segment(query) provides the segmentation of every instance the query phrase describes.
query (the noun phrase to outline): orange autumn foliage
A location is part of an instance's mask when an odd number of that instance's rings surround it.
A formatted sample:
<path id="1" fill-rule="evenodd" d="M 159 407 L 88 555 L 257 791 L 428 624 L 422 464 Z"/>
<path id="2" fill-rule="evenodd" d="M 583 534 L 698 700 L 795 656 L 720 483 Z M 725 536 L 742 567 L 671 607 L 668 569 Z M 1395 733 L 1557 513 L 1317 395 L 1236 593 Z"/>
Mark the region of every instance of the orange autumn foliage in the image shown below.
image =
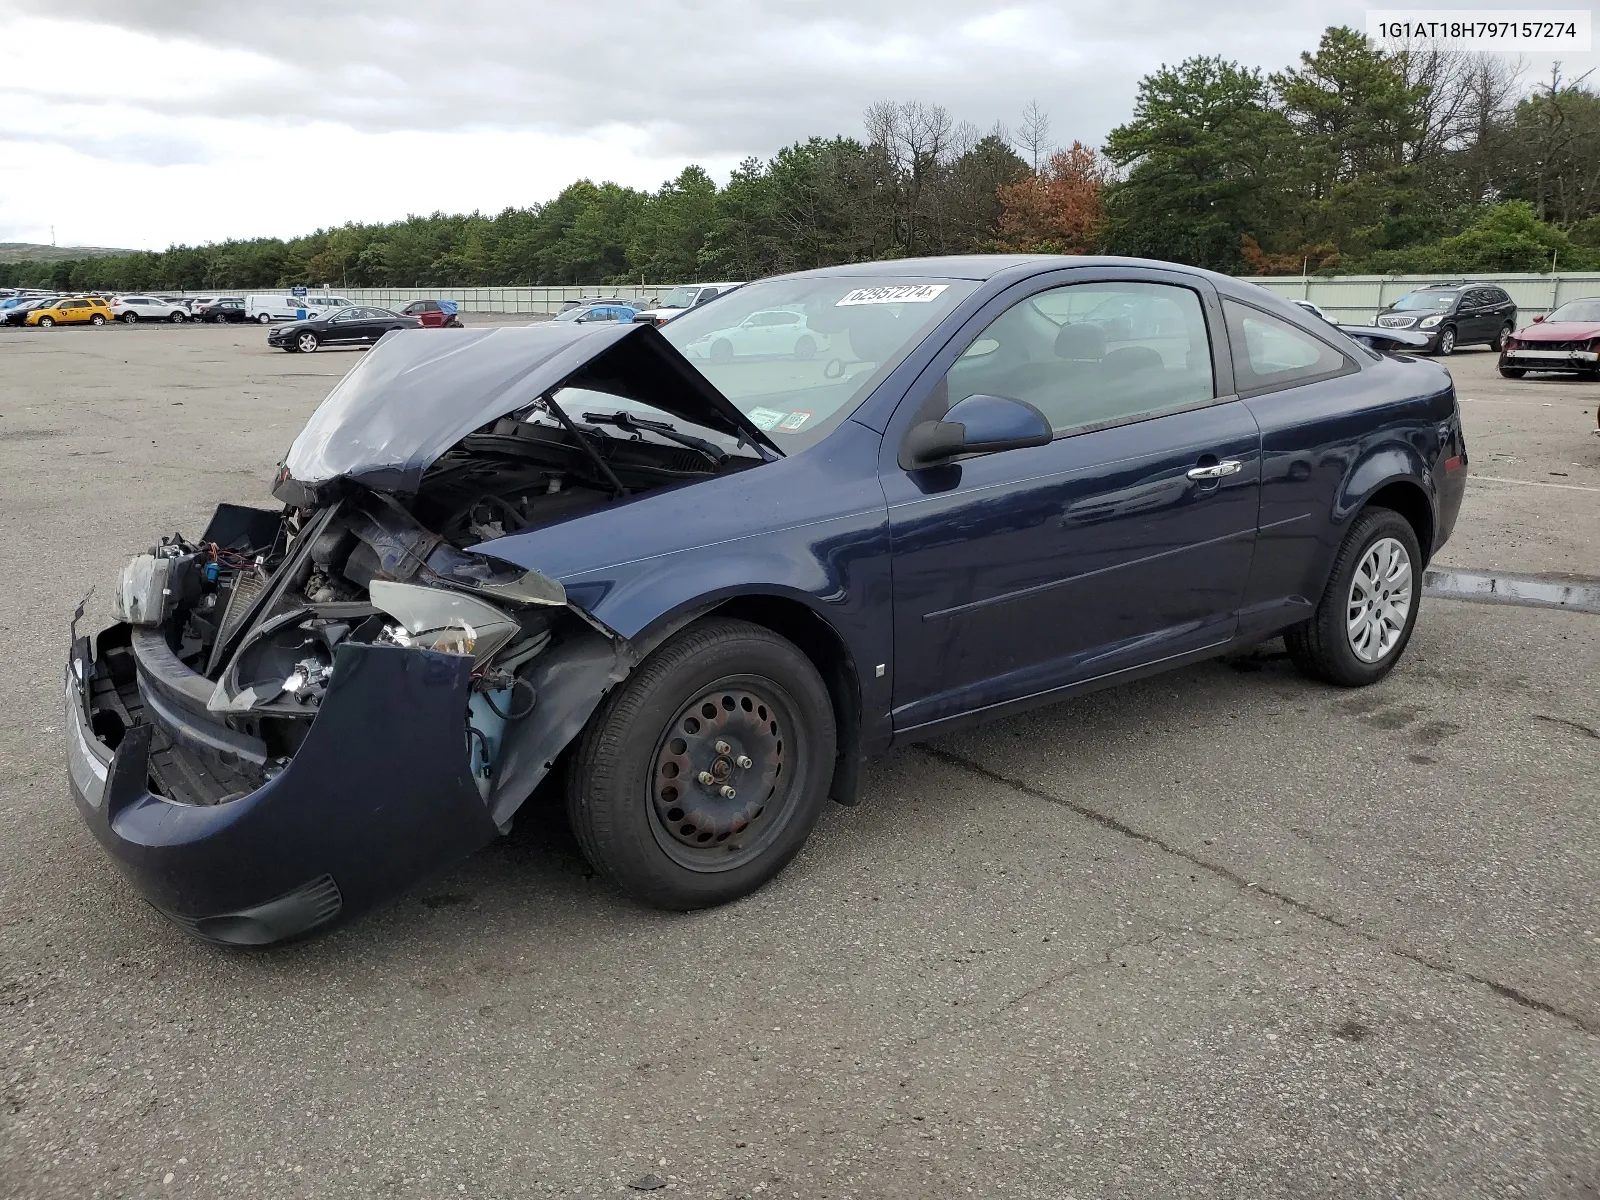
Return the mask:
<path id="1" fill-rule="evenodd" d="M 1291 252 L 1276 254 L 1264 251 L 1254 237 L 1245 233 L 1241 238 L 1241 255 L 1254 275 L 1299 275 L 1303 272 L 1337 267 L 1341 256 L 1336 246 L 1330 243 L 1303 246 Z"/>
<path id="2" fill-rule="evenodd" d="M 1002 212 L 998 222 L 996 248 L 1004 250 L 1069 254 L 1086 252 L 1095 244 L 1104 216 L 1103 193 L 1112 171 L 1098 152 L 1075 141 L 1070 148 L 1053 154 L 1042 171 L 997 189 Z"/>

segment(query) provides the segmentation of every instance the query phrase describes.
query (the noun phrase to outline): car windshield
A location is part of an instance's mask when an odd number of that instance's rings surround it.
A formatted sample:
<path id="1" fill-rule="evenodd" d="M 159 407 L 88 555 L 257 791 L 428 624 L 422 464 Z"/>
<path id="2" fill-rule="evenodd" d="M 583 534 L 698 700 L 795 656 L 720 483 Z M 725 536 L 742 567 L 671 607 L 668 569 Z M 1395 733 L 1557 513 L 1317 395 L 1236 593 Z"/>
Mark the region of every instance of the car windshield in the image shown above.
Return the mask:
<path id="1" fill-rule="evenodd" d="M 872 390 L 927 333 L 978 285 L 967 280 L 808 276 L 750 284 L 661 326 L 660 332 L 715 387 L 788 454 L 807 448 L 852 414 Z M 569 412 L 598 408 L 644 410 L 648 407 L 592 392 L 568 389 L 556 398 Z"/>
<path id="2" fill-rule="evenodd" d="M 1455 301 L 1458 293 L 1450 292 L 1427 292 L 1419 291 L 1402 296 L 1390 306 L 1395 310 L 1442 310 L 1450 308 Z"/>
<path id="3" fill-rule="evenodd" d="M 572 321 L 586 315 L 590 310 L 589 306 L 580 306 L 580 307 L 568 309 L 558 314 L 553 318 L 555 321 L 562 322 Z"/>
<path id="4" fill-rule="evenodd" d="M 677 287 L 669 291 L 660 299 L 658 307 L 663 308 L 687 308 L 692 305 L 699 289 L 692 287 Z"/>
<path id="5" fill-rule="evenodd" d="M 1600 322 L 1600 298 L 1586 298 L 1565 303 L 1548 314 L 1546 318 L 1546 322 Z"/>

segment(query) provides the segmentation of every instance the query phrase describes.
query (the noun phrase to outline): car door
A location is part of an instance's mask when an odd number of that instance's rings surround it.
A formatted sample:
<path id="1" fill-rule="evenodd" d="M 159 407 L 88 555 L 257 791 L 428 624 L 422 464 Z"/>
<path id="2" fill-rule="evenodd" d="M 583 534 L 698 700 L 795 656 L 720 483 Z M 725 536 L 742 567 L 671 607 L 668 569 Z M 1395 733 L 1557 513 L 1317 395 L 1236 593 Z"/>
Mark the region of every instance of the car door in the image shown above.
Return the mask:
<path id="1" fill-rule="evenodd" d="M 90 318 L 92 310 L 88 300 L 75 299 L 65 302 L 62 306 L 62 314 L 61 319 L 63 323 L 86 323 Z"/>
<path id="2" fill-rule="evenodd" d="M 1470 343 L 1487 342 L 1493 337 L 1496 326 L 1496 316 L 1488 292 L 1484 289 L 1469 289 L 1464 295 L 1462 301 L 1462 321 L 1458 329 L 1458 342 Z"/>
<path id="3" fill-rule="evenodd" d="M 318 332 L 320 338 L 327 344 L 349 344 L 360 339 L 361 335 L 359 317 L 360 310 L 353 307 L 343 307 L 334 311 L 325 322 L 320 323 L 322 327 Z"/>
<path id="4" fill-rule="evenodd" d="M 1226 643 L 1236 629 L 1255 541 L 1259 494 L 1259 432 L 1249 411 L 1231 392 L 1229 363 L 1221 355 L 1220 310 L 1212 286 L 1192 275 L 1127 268 L 1116 273 L 1072 271 L 1073 283 L 1036 282 L 986 308 L 925 371 L 890 423 L 881 478 L 888 502 L 894 561 L 894 725 L 904 733 Z M 1032 402 L 1049 419 L 1056 436 L 1050 444 L 983 455 L 933 469 L 909 469 L 896 457 L 907 430 L 974 393 Z M 1117 316 L 1106 323 L 1087 319 L 1097 308 Z"/>
<path id="5" fill-rule="evenodd" d="M 1355 360 L 1312 322 L 1302 326 L 1283 316 L 1230 297 L 1223 302 L 1235 383 L 1262 432 L 1262 467 L 1260 535 L 1243 607 L 1246 623 L 1240 633 L 1265 636 L 1308 616 L 1325 583 L 1326 566 L 1335 552 L 1342 532 L 1336 515 L 1352 452 L 1352 440 L 1361 438 L 1368 427 L 1358 415 L 1367 401 L 1368 386 Z"/>

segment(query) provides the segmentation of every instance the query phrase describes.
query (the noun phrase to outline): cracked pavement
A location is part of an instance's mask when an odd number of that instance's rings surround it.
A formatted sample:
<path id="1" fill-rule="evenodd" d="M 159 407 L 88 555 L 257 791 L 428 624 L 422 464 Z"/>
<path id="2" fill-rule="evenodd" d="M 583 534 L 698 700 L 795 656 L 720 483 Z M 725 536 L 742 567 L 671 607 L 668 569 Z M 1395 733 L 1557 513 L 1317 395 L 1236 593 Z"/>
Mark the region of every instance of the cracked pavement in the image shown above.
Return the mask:
<path id="1" fill-rule="evenodd" d="M 0 534 L 9 553 L 0 684 L 13 706 L 0 746 L 0 1197 L 498 1197 L 633 1195 L 632 1182 L 687 1196 L 1352 1197 L 1587 1197 L 1600 1191 L 1600 616 L 1428 600 L 1406 662 L 1380 687 L 1353 693 L 1306 684 L 1274 645 L 905 749 L 871 768 L 860 809 L 829 808 L 809 848 L 772 886 L 725 909 L 678 916 L 634 908 L 590 878 L 555 806 L 533 806 L 512 836 L 388 907 L 327 936 L 265 953 L 228 953 L 188 940 L 133 897 L 75 817 L 63 787 L 58 686 L 65 617 L 92 584 L 91 618 L 103 620 L 110 573 L 160 529 L 194 528 L 218 499 L 262 503 L 273 463 L 353 353 L 268 354 L 257 329 L 183 327 L 0 335 Z M 1494 475 L 1567 488 L 1475 483 L 1447 560 L 1461 567 L 1599 573 L 1600 440 L 1591 433 L 1599 385 L 1499 381 L 1486 354 L 1454 358 L 1472 447 L 1495 447 Z"/>

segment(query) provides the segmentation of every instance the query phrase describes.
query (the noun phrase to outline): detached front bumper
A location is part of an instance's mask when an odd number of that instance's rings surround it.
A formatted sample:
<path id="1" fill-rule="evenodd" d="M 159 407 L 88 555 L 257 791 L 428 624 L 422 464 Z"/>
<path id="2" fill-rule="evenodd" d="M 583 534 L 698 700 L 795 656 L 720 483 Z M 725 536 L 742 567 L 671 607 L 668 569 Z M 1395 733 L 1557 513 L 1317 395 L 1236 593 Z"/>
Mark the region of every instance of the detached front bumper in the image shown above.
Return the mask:
<path id="1" fill-rule="evenodd" d="M 468 772 L 463 723 L 471 681 L 469 658 L 390 646 L 344 644 L 336 651 L 334 675 L 317 716 L 294 758 L 257 788 L 213 804 L 182 803 L 163 794 L 152 768 L 153 748 L 191 747 L 226 757 L 233 733 L 171 686 L 170 663 L 139 661 L 137 683 L 145 720 L 126 727 L 95 695 L 105 693 L 105 676 L 87 637 L 72 646 L 65 682 L 66 748 L 70 788 L 86 824 L 139 894 L 189 932 L 215 942 L 257 946 L 295 936 L 371 905 L 478 849 L 499 832 Z"/>
<path id="2" fill-rule="evenodd" d="M 1499 363 L 1501 367 L 1540 371 L 1593 371 L 1600 367 L 1600 351 L 1546 350 L 1534 348 L 1518 348 L 1503 351 Z"/>

